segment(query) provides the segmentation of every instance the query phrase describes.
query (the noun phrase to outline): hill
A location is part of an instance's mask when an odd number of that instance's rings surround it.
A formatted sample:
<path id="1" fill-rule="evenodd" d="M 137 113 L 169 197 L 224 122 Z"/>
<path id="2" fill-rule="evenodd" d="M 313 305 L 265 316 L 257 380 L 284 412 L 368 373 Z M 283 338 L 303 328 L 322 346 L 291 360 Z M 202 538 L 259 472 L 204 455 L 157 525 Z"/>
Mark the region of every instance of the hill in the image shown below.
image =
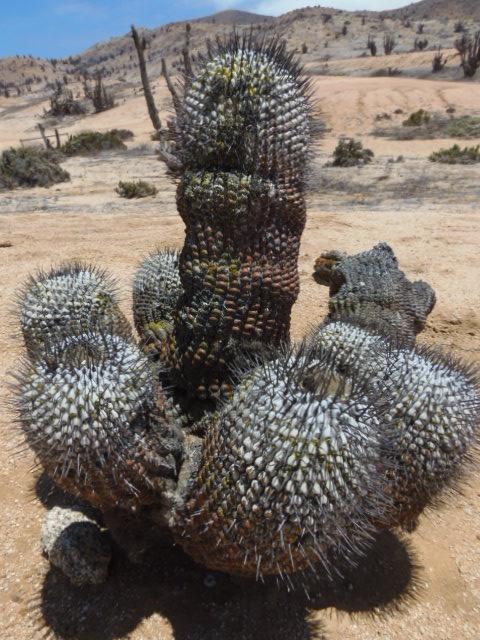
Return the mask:
<path id="1" fill-rule="evenodd" d="M 396 18 L 403 18 L 433 20 L 444 19 L 454 19 L 460 21 L 467 20 L 480 20 L 480 2 L 477 0 L 420 0 L 422 1 L 410 4 L 397 10 L 381 12 L 385 15 Z"/>
<path id="2" fill-rule="evenodd" d="M 391 67 L 392 58 L 382 61 L 383 38 L 386 34 L 395 36 L 395 54 L 405 54 L 417 49 L 419 39 L 423 50 L 433 51 L 440 47 L 450 50 L 459 34 L 454 30 L 458 21 L 471 31 L 477 30 L 480 17 L 480 2 L 476 0 L 423 0 L 393 11 L 375 12 L 358 11 L 350 12 L 318 6 L 299 9 L 274 17 L 235 10 L 230 10 L 190 21 L 191 28 L 191 48 L 194 57 L 204 48 L 206 39 L 226 35 L 235 26 L 240 32 L 252 29 L 259 33 L 268 35 L 279 33 L 286 39 L 290 48 L 300 53 L 306 66 L 317 73 L 352 73 L 352 64 L 343 71 L 339 61 L 370 56 L 366 41 L 372 36 L 377 42 L 378 73 Z M 77 55 L 61 60 L 44 60 L 27 56 L 17 56 L 0 59 L 0 93 L 6 86 L 10 95 L 48 89 L 55 80 L 70 84 L 81 94 L 82 76 L 100 73 L 109 84 L 139 83 L 137 57 L 130 34 L 126 34 L 96 44 Z M 179 66 L 186 21 L 142 30 L 149 42 L 147 60 L 150 77 L 155 78 L 161 74 L 161 59 L 165 58 L 173 72 Z M 414 63 L 409 74 L 424 77 L 429 71 L 432 54 L 425 68 L 419 70 Z M 453 73 L 453 56 L 452 67 L 447 75 L 437 77 L 462 78 L 461 72 Z M 402 74 L 408 65 L 402 64 Z"/>

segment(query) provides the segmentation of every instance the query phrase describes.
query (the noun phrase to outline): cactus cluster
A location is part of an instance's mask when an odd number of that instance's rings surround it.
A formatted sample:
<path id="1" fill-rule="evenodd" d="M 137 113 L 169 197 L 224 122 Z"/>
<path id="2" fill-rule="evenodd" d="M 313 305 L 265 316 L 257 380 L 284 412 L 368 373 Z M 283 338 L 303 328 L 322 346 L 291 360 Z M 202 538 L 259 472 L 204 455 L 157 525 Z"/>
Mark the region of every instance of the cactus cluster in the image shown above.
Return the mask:
<path id="1" fill-rule="evenodd" d="M 428 284 L 408 281 L 387 244 L 353 257 L 330 251 L 317 264 L 317 278 L 331 287 L 329 316 L 299 346 L 289 343 L 290 311 L 300 288 L 297 265 L 300 238 L 305 222 L 304 182 L 309 141 L 308 85 L 283 44 L 235 36 L 210 48 L 194 76 L 186 75 L 183 103 L 177 114 L 176 166 L 182 168 L 177 194 L 178 210 L 187 227 L 183 251 L 160 250 L 148 257 L 136 272 L 133 288 L 133 316 L 140 339 L 138 346 L 119 306 L 109 277 L 86 265 L 71 264 L 29 280 L 20 297 L 20 318 L 28 356 L 18 381 L 17 404 L 24 435 L 45 470 L 57 484 L 98 508 L 117 541 L 161 530 L 207 567 L 245 576 L 286 575 L 308 569 L 332 576 L 346 557 L 353 563 L 379 529 L 397 526 L 411 527 L 424 508 L 435 503 L 461 475 L 478 436 L 479 399 L 474 372 L 437 352 L 415 347 L 415 340 L 436 300 Z"/>
<path id="2" fill-rule="evenodd" d="M 31 279 L 20 297 L 20 318 L 28 356 L 18 376 L 19 384 L 17 407 L 27 441 L 50 476 L 65 489 L 96 505 L 141 504 L 152 500 L 154 487 L 159 488 L 159 478 L 175 478 L 181 451 L 181 438 L 172 435 L 176 427 L 175 415 L 169 411 L 167 399 L 159 392 L 154 370 L 148 358 L 135 343 L 129 324 L 119 309 L 111 278 L 88 265 L 72 264 Z M 172 439 L 179 439 L 176 447 L 169 445 Z M 149 464 L 145 464 L 144 455 L 149 456 Z"/>

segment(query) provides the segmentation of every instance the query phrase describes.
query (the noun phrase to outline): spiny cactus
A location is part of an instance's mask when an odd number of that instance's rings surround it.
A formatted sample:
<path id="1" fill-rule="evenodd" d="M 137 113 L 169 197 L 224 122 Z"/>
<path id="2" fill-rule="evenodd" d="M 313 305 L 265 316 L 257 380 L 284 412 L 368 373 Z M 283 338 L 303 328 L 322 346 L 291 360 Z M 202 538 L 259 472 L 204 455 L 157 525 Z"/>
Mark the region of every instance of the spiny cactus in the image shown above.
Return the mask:
<path id="1" fill-rule="evenodd" d="M 171 249 L 159 249 L 151 254 L 144 260 L 136 271 L 133 283 L 133 310 L 135 327 L 142 340 L 144 351 L 147 347 L 151 356 L 154 349 L 162 351 L 173 331 L 174 312 L 179 298 L 182 292 L 179 270 L 179 253 Z"/>
<path id="2" fill-rule="evenodd" d="M 201 466 L 187 496 L 184 510 L 177 514 L 176 527 L 179 542 L 196 559 L 211 568 L 238 574 L 253 575 L 290 573 L 319 564 L 322 571 L 331 576 L 335 571 L 333 558 L 358 552 L 369 538 L 376 522 L 382 521 L 388 502 L 379 470 L 382 458 L 381 435 L 381 395 L 368 395 L 360 383 L 348 379 L 329 368 L 324 349 L 316 347 L 282 354 L 274 360 L 265 362 L 242 377 L 230 401 L 223 408 L 206 435 Z"/>
<path id="3" fill-rule="evenodd" d="M 134 280 L 134 316 L 143 352 L 135 344 L 106 278 L 88 267 L 68 266 L 32 280 L 21 297 L 21 323 L 30 359 L 19 379 L 17 399 L 24 435 L 53 481 L 100 508 L 113 536 L 138 556 L 138 542 L 168 535 L 206 566 L 246 576 L 273 574 L 282 577 L 306 568 L 333 575 L 346 557 L 351 563 L 378 529 L 410 523 L 460 476 L 478 435 L 479 397 L 474 374 L 452 361 L 413 346 L 436 299 L 428 284 L 408 281 L 387 244 L 353 257 L 330 251 L 319 264 L 318 279 L 330 286 L 329 316 L 300 348 L 289 344 L 290 311 L 298 291 L 297 261 L 300 237 L 305 222 L 304 179 L 309 127 L 308 87 L 283 45 L 234 37 L 210 49 L 197 74 L 186 73 L 183 104 L 177 110 L 175 154 L 169 166 L 181 171 L 177 195 L 178 209 L 187 227 L 182 254 L 161 250 L 145 260 Z"/>
<path id="4" fill-rule="evenodd" d="M 350 257 L 335 251 L 324 253 L 317 262 L 318 280 L 330 286 L 329 312 L 328 316 L 330 320 L 342 320 L 365 326 L 370 330 L 386 336 L 395 343 L 401 343 L 407 346 L 413 346 L 417 334 L 424 328 L 427 316 L 433 309 L 435 302 L 434 290 L 427 283 L 420 281 L 411 283 L 399 269 L 397 260 L 391 248 L 384 243 L 380 243 L 371 250 Z"/>
<path id="5" fill-rule="evenodd" d="M 383 395 L 387 410 L 381 418 L 386 428 L 383 433 L 389 440 L 389 446 L 384 445 L 385 456 L 383 462 L 390 460 L 390 468 L 386 470 L 387 481 L 386 488 L 394 503 L 387 516 L 388 527 L 399 524 L 409 527 L 423 510 L 447 487 L 452 486 L 468 459 L 469 446 L 476 442 L 480 408 L 476 376 L 473 370 L 438 352 L 426 349 L 393 348 L 387 339 L 345 322 L 333 322 L 320 327 L 311 337 L 315 345 L 323 347 L 329 355 L 329 366 L 349 379 L 355 380 L 368 375 L 370 393 Z"/>
<path id="6" fill-rule="evenodd" d="M 304 176 L 309 137 L 308 86 L 300 76 L 300 69 L 282 45 L 275 41 L 259 44 L 254 38 L 233 38 L 210 49 L 200 72 L 193 78 L 187 78 L 183 106 L 179 114 L 177 148 L 183 171 L 177 194 L 178 210 L 186 225 L 185 243 L 180 259 L 180 273 L 184 292 L 178 306 L 175 327 L 177 364 L 183 386 L 199 397 L 218 396 L 230 389 L 227 372 L 235 342 L 251 338 L 277 346 L 288 338 L 291 308 L 298 294 L 299 285 L 297 263 L 300 238 L 305 223 Z"/>
<path id="7" fill-rule="evenodd" d="M 80 263 L 70 263 L 45 273 L 42 272 L 30 279 L 19 296 L 20 323 L 27 349 L 31 353 L 36 350 L 43 350 L 47 344 L 66 338 L 99 328 L 108 328 L 110 333 L 120 335 L 128 339 L 133 338 L 130 326 L 118 307 L 118 299 L 112 279 L 102 270 Z"/>
<path id="8" fill-rule="evenodd" d="M 175 432 L 175 422 L 167 423 L 164 407 L 159 406 L 159 398 L 155 396 L 155 382 L 149 362 L 135 344 L 121 337 L 104 333 L 85 333 L 59 342 L 25 364 L 23 372 L 19 375 L 18 410 L 26 438 L 45 470 L 63 488 L 96 505 L 136 504 L 151 500 L 154 489 L 165 489 L 165 478 L 176 478 L 181 457 L 181 436 Z"/>

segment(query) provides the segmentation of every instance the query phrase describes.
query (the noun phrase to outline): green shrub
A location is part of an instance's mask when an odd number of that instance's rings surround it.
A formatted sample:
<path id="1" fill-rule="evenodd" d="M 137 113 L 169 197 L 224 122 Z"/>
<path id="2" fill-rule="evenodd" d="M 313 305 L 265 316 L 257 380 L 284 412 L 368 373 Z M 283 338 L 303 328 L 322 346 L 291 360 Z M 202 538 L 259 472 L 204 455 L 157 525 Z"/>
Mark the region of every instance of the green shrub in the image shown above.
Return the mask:
<path id="1" fill-rule="evenodd" d="M 108 132 L 112 135 L 116 134 L 122 141 L 130 140 L 134 138 L 134 134 L 131 130 L 127 129 L 118 129 L 114 128 Z"/>
<path id="2" fill-rule="evenodd" d="M 138 181 L 119 181 L 117 188 L 115 190 L 120 196 L 128 199 L 152 196 L 156 195 L 157 191 L 155 186 L 145 181 L 140 180 Z"/>
<path id="3" fill-rule="evenodd" d="M 4 151 L 0 157 L 0 189 L 13 189 L 17 187 L 33 187 L 38 186 L 47 187 L 53 184 L 69 180 L 71 175 L 59 165 L 61 157 L 56 151 L 31 147 L 18 147 Z"/>
<path id="4" fill-rule="evenodd" d="M 402 74 L 402 71 L 396 67 L 389 67 L 385 68 L 382 68 L 375 70 L 371 73 L 371 77 L 393 77 L 398 76 Z"/>
<path id="5" fill-rule="evenodd" d="M 453 120 L 449 123 L 446 129 L 446 133 L 449 137 L 468 138 L 480 138 L 480 117 L 470 116 L 463 116 L 465 117 L 460 117 Z"/>
<path id="6" fill-rule="evenodd" d="M 409 117 L 403 122 L 403 126 L 420 126 L 426 124 L 430 122 L 431 117 L 429 112 L 423 109 L 419 109 L 418 111 L 411 113 Z"/>
<path id="7" fill-rule="evenodd" d="M 429 160 L 433 162 L 437 162 L 449 164 L 472 164 L 480 162 L 480 145 L 462 148 L 456 144 L 447 149 L 442 149 L 437 152 L 432 153 L 429 157 Z"/>
<path id="8" fill-rule="evenodd" d="M 334 159 L 330 166 L 345 167 L 358 166 L 371 162 L 375 154 L 369 149 L 364 149 L 362 143 L 353 139 L 340 139 L 333 153 Z"/>
<path id="9" fill-rule="evenodd" d="M 117 129 L 113 129 L 104 133 L 93 131 L 86 131 L 70 136 L 66 143 L 62 144 L 61 151 L 69 156 L 76 155 L 83 155 L 107 150 L 118 149 L 127 149 L 123 141 L 121 133 Z"/>

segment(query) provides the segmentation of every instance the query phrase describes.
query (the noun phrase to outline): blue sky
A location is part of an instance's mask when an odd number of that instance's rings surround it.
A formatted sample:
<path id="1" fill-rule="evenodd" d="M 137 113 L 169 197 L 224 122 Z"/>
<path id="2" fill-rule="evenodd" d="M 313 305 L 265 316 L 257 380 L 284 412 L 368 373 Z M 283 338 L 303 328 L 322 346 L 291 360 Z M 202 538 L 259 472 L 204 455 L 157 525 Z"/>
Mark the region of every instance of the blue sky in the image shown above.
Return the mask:
<path id="1" fill-rule="evenodd" d="M 138 26 L 155 27 L 165 23 L 208 15 L 226 9 L 236 8 L 275 16 L 293 9 L 316 4 L 310 0 L 22 0 L 0 0 L 0 22 L 1 26 L 0 57 L 18 54 L 29 54 L 45 57 L 62 57 L 77 53 L 98 41 L 127 32 L 132 21 Z M 341 9 L 367 9 L 376 10 L 393 8 L 407 4 L 409 0 L 326 0 L 320 4 Z"/>

